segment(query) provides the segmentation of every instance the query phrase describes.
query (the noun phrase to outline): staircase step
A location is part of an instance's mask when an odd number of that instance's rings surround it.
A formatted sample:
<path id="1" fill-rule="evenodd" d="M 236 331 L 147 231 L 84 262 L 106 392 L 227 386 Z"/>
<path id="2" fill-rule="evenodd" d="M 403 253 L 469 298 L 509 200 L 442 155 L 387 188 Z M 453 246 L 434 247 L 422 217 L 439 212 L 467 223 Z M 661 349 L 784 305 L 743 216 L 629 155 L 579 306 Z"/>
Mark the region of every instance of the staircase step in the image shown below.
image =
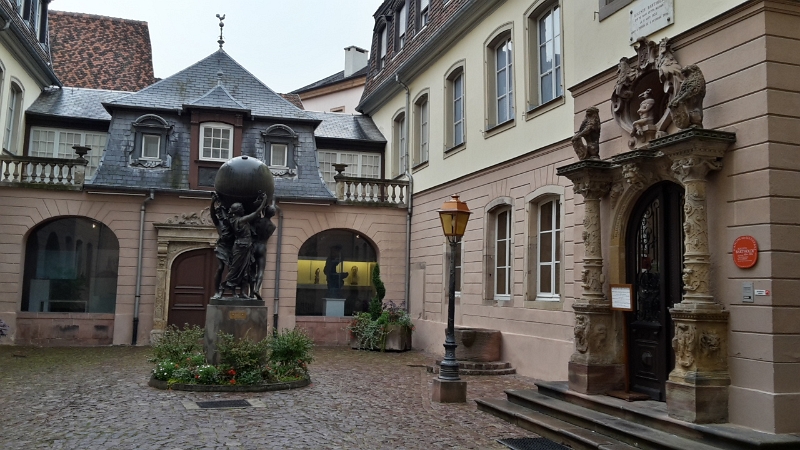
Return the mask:
<path id="1" fill-rule="evenodd" d="M 584 450 L 600 449 L 605 450 L 633 450 L 637 448 L 600 434 L 584 429 L 558 419 L 501 399 L 476 399 L 479 410 L 487 412 L 515 425 L 558 443 L 572 447 L 573 449 Z"/>
<path id="2" fill-rule="evenodd" d="M 482 362 L 458 361 L 459 365 L 459 373 L 462 375 L 506 375 L 515 374 L 516 370 L 507 362 L 495 361 L 497 362 Z M 439 372 L 441 360 L 436 360 L 432 366 L 427 366 L 427 372 L 435 374 Z"/>
<path id="3" fill-rule="evenodd" d="M 699 441 L 720 448 L 735 450 L 759 449 L 770 450 L 800 450 L 800 435 L 778 435 L 766 433 L 731 424 L 697 424 L 681 421 L 668 416 L 665 403 L 653 401 L 629 402 L 620 399 L 602 395 L 588 395 L 569 390 L 567 382 L 537 382 L 538 393 L 543 395 L 649 427 L 695 441 Z"/>
<path id="4" fill-rule="evenodd" d="M 641 449 L 666 450 L 710 450 L 718 448 L 697 440 L 689 439 L 659 430 L 640 424 L 541 394 L 534 390 L 507 390 L 506 393 L 510 402 L 571 424 L 575 427 L 583 428 L 606 436 Z"/>

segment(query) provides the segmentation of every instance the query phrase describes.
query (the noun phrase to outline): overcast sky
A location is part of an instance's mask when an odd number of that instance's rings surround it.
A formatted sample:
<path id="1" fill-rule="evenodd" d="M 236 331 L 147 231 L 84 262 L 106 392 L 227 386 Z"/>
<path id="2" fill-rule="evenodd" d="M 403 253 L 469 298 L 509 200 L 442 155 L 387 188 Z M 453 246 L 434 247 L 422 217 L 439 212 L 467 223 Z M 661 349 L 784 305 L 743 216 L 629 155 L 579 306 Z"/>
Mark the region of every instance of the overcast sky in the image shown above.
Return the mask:
<path id="1" fill-rule="evenodd" d="M 276 92 L 286 93 L 326 77 L 344 69 L 344 47 L 355 45 L 369 50 L 374 22 L 372 17 L 382 0 L 141 0 L 133 1 L 111 0 L 55 0 L 49 5 L 52 10 L 72 11 L 145 21 L 149 24 L 155 76 L 165 78 L 202 59 L 218 49 L 219 23 L 216 14 L 226 14 L 224 31 L 225 51 Z"/>

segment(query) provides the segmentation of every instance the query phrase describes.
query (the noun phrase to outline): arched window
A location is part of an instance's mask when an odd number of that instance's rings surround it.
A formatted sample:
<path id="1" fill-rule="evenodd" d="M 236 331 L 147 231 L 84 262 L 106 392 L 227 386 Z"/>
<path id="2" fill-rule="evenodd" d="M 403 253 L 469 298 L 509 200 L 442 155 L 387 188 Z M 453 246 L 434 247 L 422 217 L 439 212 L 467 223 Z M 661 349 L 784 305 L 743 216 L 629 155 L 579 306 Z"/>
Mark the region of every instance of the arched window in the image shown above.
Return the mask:
<path id="1" fill-rule="evenodd" d="M 301 247 L 298 256 L 296 304 L 296 315 L 317 316 L 350 316 L 355 312 L 366 311 L 374 292 L 371 275 L 377 263 L 377 255 L 372 243 L 359 233 L 349 230 L 335 229 L 321 232 L 308 239 Z"/>
<path id="2" fill-rule="evenodd" d="M 26 245 L 23 293 L 21 310 L 35 312 L 68 312 L 111 313 L 115 312 L 119 255 L 119 242 L 113 232 L 103 224 L 84 217 L 71 217 L 54 220 L 41 225 L 30 233 Z"/>

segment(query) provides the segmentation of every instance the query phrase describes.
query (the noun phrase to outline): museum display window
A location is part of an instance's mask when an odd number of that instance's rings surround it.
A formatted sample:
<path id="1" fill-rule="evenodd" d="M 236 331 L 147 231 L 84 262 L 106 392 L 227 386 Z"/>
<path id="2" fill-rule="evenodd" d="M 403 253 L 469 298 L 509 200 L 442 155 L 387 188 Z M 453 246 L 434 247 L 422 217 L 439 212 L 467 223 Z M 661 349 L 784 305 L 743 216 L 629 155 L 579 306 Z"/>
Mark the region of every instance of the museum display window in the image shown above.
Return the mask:
<path id="1" fill-rule="evenodd" d="M 31 232 L 26 244 L 23 294 L 21 310 L 33 312 L 109 313 L 115 312 L 119 258 L 119 242 L 113 232 L 103 224 L 84 217 L 69 217 L 48 222 Z"/>
<path id="2" fill-rule="evenodd" d="M 296 312 L 297 316 L 350 316 L 355 312 L 367 311 L 370 300 L 375 293 L 371 275 L 377 263 L 377 254 L 372 244 L 359 233 L 349 230 L 336 229 L 324 231 L 313 236 L 303 244 L 298 254 L 297 275 Z M 338 286 L 333 276 L 337 276 L 339 280 Z"/>

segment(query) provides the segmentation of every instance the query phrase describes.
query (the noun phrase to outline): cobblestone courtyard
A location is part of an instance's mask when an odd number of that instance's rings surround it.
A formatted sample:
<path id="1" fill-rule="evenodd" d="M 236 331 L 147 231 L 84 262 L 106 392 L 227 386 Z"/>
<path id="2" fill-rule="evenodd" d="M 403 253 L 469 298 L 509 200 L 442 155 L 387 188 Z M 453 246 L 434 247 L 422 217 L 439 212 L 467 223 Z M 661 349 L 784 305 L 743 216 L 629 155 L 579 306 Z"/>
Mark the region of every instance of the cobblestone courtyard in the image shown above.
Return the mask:
<path id="1" fill-rule="evenodd" d="M 313 385 L 303 389 L 270 393 L 226 394 L 160 391 L 147 386 L 151 365 L 147 362 L 148 348 L 113 347 L 97 348 L 30 348 L 2 346 L 0 350 L 0 449 L 195 449 L 218 448 L 263 449 L 419 449 L 434 448 L 501 449 L 505 447 L 495 442 L 497 438 L 534 436 L 476 409 L 473 398 L 502 397 L 504 388 L 532 388 L 534 380 L 516 375 L 488 377 L 464 377 L 468 382 L 468 404 L 431 404 L 429 391 L 434 375 L 427 373 L 422 365 L 430 362 L 432 357 L 414 351 L 400 354 L 356 351 L 345 348 L 315 348 L 315 361 L 310 367 Z M 228 410 L 186 410 L 181 401 L 195 401 L 246 398 L 260 399 L 268 407 Z"/>

